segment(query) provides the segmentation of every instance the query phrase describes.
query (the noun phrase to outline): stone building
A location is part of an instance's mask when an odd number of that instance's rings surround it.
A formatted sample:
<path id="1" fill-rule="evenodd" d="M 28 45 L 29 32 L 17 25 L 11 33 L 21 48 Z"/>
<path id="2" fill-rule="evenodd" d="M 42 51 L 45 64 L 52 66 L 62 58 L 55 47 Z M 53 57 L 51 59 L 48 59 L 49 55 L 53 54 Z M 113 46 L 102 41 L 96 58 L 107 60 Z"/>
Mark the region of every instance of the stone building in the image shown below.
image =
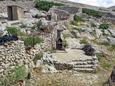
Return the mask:
<path id="1" fill-rule="evenodd" d="M 54 21 L 67 20 L 70 16 L 70 14 L 66 11 L 55 8 L 53 8 L 48 12 L 51 14 L 52 18 Z"/>
<path id="2" fill-rule="evenodd" d="M 7 6 L 8 19 L 11 20 L 19 20 L 23 18 L 24 17 L 24 13 L 23 8 L 16 5 L 10 5 L 12 6 Z"/>
<path id="3" fill-rule="evenodd" d="M 34 8 L 34 4 L 33 0 L 14 0 L 16 1 L 10 0 L 6 0 L 4 1 L 0 1 L 0 13 L 8 12 L 7 11 L 7 6 L 13 5 L 17 5 L 23 8 L 25 12 L 26 11 L 27 11 L 33 8 Z"/>

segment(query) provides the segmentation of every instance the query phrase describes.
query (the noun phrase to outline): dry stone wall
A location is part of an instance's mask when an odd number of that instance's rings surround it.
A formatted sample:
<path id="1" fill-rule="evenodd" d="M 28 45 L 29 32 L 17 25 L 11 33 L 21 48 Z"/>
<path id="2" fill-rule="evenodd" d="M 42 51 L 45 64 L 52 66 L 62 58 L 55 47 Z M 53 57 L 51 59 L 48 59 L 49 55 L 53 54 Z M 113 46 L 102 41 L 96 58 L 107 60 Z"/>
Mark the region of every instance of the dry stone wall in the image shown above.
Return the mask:
<path id="1" fill-rule="evenodd" d="M 26 64 L 28 65 L 31 64 L 31 60 L 27 54 L 26 55 L 25 47 L 23 41 L 18 41 L 20 40 L 16 41 L 15 41 L 7 43 L 4 45 L 0 46 L 0 76 L 2 76 L 6 75 L 8 71 L 13 69 L 17 66 L 27 65 Z"/>

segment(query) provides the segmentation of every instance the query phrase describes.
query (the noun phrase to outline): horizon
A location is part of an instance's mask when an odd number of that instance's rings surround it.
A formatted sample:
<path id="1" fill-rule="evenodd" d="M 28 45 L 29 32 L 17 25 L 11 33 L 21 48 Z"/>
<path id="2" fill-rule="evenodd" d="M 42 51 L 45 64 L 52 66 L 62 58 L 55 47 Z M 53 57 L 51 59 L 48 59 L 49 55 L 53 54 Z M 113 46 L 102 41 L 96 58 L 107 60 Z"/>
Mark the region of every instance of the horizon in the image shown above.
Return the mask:
<path id="1" fill-rule="evenodd" d="M 80 3 L 94 6 L 102 7 L 106 7 L 106 8 L 110 7 L 115 6 L 115 0 L 67 0 L 70 1 Z"/>

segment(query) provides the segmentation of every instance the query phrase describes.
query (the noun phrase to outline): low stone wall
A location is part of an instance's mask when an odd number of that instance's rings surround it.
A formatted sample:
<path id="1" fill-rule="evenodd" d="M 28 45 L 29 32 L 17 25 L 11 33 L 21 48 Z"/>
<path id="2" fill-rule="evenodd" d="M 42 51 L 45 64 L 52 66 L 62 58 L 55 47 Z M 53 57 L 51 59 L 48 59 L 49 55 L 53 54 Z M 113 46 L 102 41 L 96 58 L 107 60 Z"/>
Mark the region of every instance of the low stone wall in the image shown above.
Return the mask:
<path id="1" fill-rule="evenodd" d="M 29 55 L 26 54 L 25 47 L 23 41 L 18 41 L 20 40 L 16 41 L 15 41 L 7 43 L 4 45 L 0 46 L 0 76 L 2 76 L 6 75 L 8 71 L 13 69 L 17 66 L 27 65 L 31 64 L 31 58 L 30 60 Z"/>
<path id="2" fill-rule="evenodd" d="M 7 12 L 7 6 L 10 5 L 17 5 L 23 8 L 24 8 L 25 12 L 26 11 L 34 7 L 34 5 L 33 1 L 15 1 L 17 2 L 11 1 L 0 1 L 0 13 Z"/>

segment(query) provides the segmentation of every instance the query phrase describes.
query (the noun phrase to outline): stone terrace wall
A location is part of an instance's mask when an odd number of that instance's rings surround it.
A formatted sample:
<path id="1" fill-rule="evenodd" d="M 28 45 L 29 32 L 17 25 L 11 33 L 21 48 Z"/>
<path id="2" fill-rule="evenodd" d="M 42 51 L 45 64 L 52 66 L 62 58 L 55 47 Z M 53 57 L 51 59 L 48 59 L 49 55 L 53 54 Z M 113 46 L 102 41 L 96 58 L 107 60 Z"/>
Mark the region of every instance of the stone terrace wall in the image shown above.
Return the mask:
<path id="1" fill-rule="evenodd" d="M 15 1 L 17 2 L 11 1 L 0 1 L 0 13 L 5 12 L 7 12 L 7 6 L 10 5 L 17 5 L 23 8 L 24 8 L 25 12 L 26 11 L 34 7 L 34 5 L 33 1 Z"/>
<path id="2" fill-rule="evenodd" d="M 26 65 L 27 63 L 27 65 L 31 63 L 31 61 L 27 54 L 26 53 L 23 41 L 13 41 L 15 42 L 10 42 L 2 46 L 0 46 L 0 76 L 2 76 L 6 75 L 7 71 L 12 70 L 14 68 L 16 67 L 14 66 L 19 66 Z"/>

